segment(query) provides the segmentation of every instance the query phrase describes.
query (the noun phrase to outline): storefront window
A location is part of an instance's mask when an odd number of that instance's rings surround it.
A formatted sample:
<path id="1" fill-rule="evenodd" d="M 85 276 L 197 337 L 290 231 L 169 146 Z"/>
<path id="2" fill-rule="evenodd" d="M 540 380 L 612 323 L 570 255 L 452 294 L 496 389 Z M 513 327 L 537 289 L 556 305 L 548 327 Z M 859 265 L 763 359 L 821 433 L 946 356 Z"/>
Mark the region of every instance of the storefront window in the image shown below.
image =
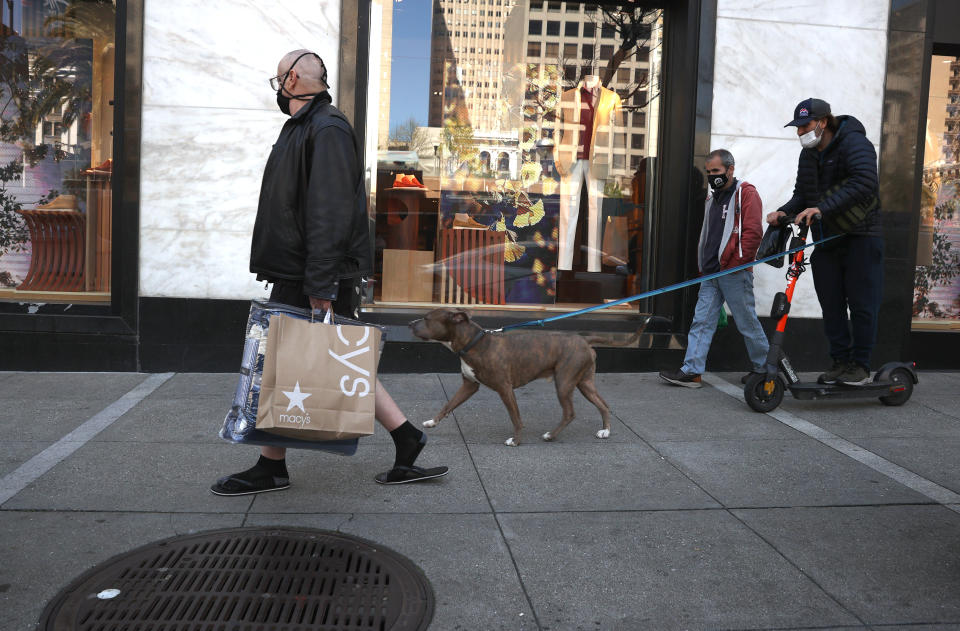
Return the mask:
<path id="1" fill-rule="evenodd" d="M 641 291 L 642 263 L 655 201 L 653 197 L 660 80 L 659 76 L 663 10 L 563 2 L 563 27 L 552 15 L 562 3 L 510 2 L 499 0 L 435 0 L 431 2 L 374 0 L 370 59 L 374 64 L 368 100 L 368 123 L 380 127 L 367 132 L 371 203 L 376 215 L 374 305 L 458 304 L 538 307 L 561 310 L 618 299 Z M 478 14 L 469 20 L 442 10 L 448 6 Z"/>
<path id="2" fill-rule="evenodd" d="M 960 57 L 933 55 L 931 65 L 926 140 L 924 155 L 921 213 L 914 294 L 913 329 L 960 329 Z"/>
<path id="3" fill-rule="evenodd" d="M 95 0 L 5 0 L 2 4 L 0 75 L 0 224 L 0 300 L 59 302 L 109 302 L 111 285 L 113 116 L 115 35 L 115 3 Z"/>

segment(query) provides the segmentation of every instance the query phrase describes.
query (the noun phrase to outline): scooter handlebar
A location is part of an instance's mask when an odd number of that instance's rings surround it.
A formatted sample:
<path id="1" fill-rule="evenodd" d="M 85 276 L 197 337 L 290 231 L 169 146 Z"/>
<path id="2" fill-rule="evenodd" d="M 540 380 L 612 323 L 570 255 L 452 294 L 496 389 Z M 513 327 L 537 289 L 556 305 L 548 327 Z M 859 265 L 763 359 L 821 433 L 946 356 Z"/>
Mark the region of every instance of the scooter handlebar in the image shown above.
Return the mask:
<path id="1" fill-rule="evenodd" d="M 790 225 L 795 223 L 796 219 L 796 216 L 781 215 L 777 217 L 777 221 L 776 225 L 779 227 Z M 821 219 L 821 215 L 813 215 L 812 222 L 819 222 Z M 805 222 L 802 226 L 806 226 Z"/>

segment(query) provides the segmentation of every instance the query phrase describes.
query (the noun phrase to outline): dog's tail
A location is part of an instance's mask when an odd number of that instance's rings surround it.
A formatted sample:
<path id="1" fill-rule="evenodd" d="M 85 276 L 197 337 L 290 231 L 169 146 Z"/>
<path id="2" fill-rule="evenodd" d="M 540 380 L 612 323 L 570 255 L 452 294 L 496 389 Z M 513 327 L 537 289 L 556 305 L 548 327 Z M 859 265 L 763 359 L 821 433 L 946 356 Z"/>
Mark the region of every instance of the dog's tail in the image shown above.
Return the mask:
<path id="1" fill-rule="evenodd" d="M 641 331 L 637 331 L 628 338 L 624 340 L 615 340 L 608 337 L 598 336 L 584 336 L 585 339 L 590 346 L 616 346 L 614 347 L 629 346 L 635 344 L 640 338 Z"/>

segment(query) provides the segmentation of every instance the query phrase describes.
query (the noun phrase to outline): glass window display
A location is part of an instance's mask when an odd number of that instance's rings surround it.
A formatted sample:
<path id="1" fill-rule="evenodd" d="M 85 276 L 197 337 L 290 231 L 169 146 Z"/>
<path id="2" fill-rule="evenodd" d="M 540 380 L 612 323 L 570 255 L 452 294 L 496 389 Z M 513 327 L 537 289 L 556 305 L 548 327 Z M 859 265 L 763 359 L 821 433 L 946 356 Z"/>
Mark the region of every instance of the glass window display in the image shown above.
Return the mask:
<path id="1" fill-rule="evenodd" d="M 59 302 L 109 302 L 111 285 L 113 117 L 116 8 L 114 2 L 91 0 L 3 1 L 0 28 L 0 94 L 2 101 L 0 133 L 0 300 Z"/>
<path id="2" fill-rule="evenodd" d="M 382 65 L 369 75 L 383 79 L 368 92 L 368 120 L 390 120 L 389 128 L 367 131 L 371 202 L 376 218 L 375 245 L 377 266 L 372 300 L 375 305 L 465 304 L 564 310 L 614 300 L 643 291 L 641 269 L 651 213 L 655 213 L 656 155 L 663 9 L 577 3 L 545 3 L 490 0 L 437 0 L 421 2 L 374 0 L 371 59 Z M 465 9 L 478 12 L 477 21 L 442 9 Z M 562 11 L 563 27 L 552 13 Z"/>
<path id="3" fill-rule="evenodd" d="M 921 215 L 915 274 L 913 315 L 913 329 L 960 329 L 960 57 L 932 55 L 931 66 L 926 141 L 924 151 Z"/>

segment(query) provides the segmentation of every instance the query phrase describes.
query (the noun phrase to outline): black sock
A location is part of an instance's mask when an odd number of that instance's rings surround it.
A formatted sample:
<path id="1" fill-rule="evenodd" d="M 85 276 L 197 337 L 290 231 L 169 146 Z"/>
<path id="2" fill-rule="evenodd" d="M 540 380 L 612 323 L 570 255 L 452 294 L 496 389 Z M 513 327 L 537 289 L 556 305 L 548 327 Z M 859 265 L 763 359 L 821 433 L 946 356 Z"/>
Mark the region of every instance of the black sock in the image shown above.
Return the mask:
<path id="1" fill-rule="evenodd" d="M 395 466 L 412 466 L 423 447 L 425 443 L 425 435 L 406 420 L 403 424 L 390 432 L 392 438 L 395 444 L 396 451 Z"/>
<path id="2" fill-rule="evenodd" d="M 258 469 L 266 473 L 275 477 L 289 477 L 284 459 L 274 460 L 261 455 L 257 463 L 252 469 Z"/>

